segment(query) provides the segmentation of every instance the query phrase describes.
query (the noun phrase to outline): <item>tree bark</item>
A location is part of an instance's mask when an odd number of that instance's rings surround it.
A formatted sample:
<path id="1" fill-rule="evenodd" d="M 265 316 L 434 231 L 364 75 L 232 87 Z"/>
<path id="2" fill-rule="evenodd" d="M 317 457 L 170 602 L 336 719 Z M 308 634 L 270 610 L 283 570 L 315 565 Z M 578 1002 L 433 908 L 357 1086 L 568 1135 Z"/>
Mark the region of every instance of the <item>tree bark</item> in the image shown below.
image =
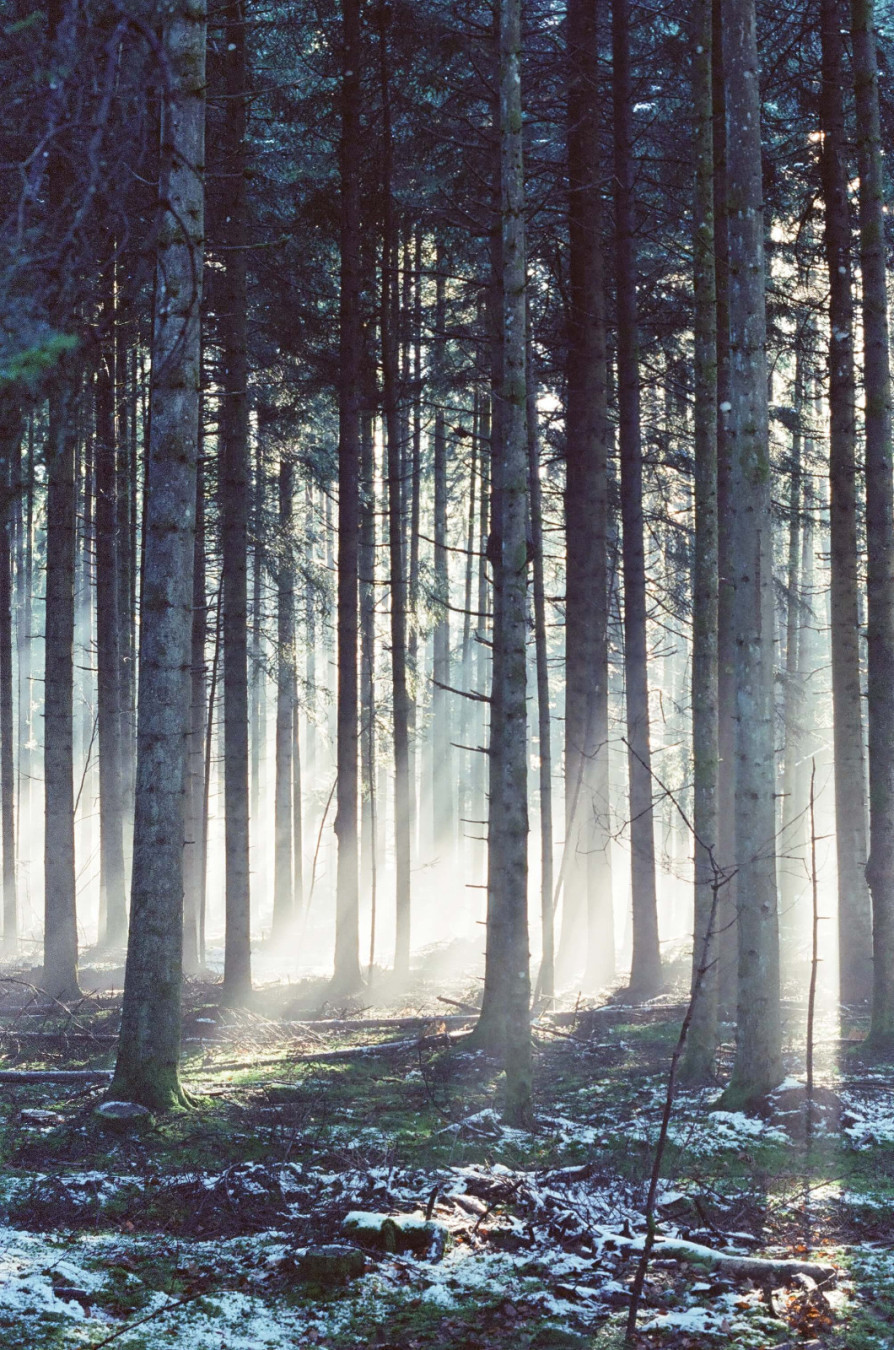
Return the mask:
<path id="1" fill-rule="evenodd" d="M 185 1103 L 179 1079 L 184 819 L 184 798 L 189 720 L 194 512 L 200 387 L 200 324 L 204 223 L 205 10 L 199 0 L 179 0 L 165 23 L 162 40 L 170 78 L 163 96 L 159 196 L 161 218 L 158 236 L 146 508 L 139 677 L 137 782 L 130 934 L 120 1036 L 112 1095 L 162 1110 Z"/>
<path id="2" fill-rule="evenodd" d="M 778 926 L 775 868 L 774 614 L 767 380 L 763 198 L 761 172 L 760 95 L 754 0 L 728 0 L 724 7 L 723 53 L 728 135 L 727 141 L 730 351 L 729 429 L 731 453 L 730 465 L 732 625 L 736 643 L 735 686 L 737 715 L 735 815 L 739 941 L 737 1051 L 728 1100 L 746 1100 L 768 1091 L 782 1080 Z"/>
<path id="3" fill-rule="evenodd" d="M 73 380 L 67 388 L 64 383 L 51 394 L 47 448 L 48 470 L 46 568 L 44 722 L 45 842 L 45 909 L 43 989 L 62 1000 L 78 996 L 73 766 L 73 646 L 74 642 L 75 492 L 76 390 Z"/>
<path id="4" fill-rule="evenodd" d="M 892 497 L 891 401 L 883 176 L 874 5 L 872 0 L 852 0 L 851 11 L 860 193 L 860 251 L 864 347 L 868 690 L 870 850 L 866 873 L 872 900 L 874 974 L 870 1043 L 880 1050 L 894 1047 L 894 507 Z"/>
<path id="5" fill-rule="evenodd" d="M 613 977 L 615 964 L 610 875 L 608 803 L 608 711 L 607 458 L 611 435 L 607 414 L 607 379 L 600 185 L 603 169 L 599 131 L 597 79 L 599 60 L 595 7 L 586 0 L 568 0 L 568 67 L 569 279 L 565 514 L 566 548 L 565 897 L 558 961 L 563 974 L 572 973 L 575 954 L 584 950 L 583 931 L 586 924 L 586 987 L 596 990 Z"/>
<path id="6" fill-rule="evenodd" d="M 718 667 L 717 385 L 717 321 L 714 223 L 714 154 L 712 84 L 712 0 L 695 0 L 692 27 L 692 89 L 696 175 L 693 230 L 694 291 L 694 443 L 695 540 L 692 585 L 692 748 L 693 760 L 694 938 L 691 988 L 695 999 L 681 1074 L 691 1083 L 711 1081 L 718 1038 L 717 907 L 713 900 L 717 883 Z"/>
<path id="7" fill-rule="evenodd" d="M 355 992 L 362 984 L 359 957 L 358 771 L 358 612 L 360 411 L 363 339 L 360 306 L 361 251 L 360 195 L 361 147 L 361 8 L 359 0 L 343 0 L 343 64 L 341 90 L 341 246 L 339 430 L 338 579 L 337 799 L 335 828 L 338 844 L 334 986 L 341 993 Z"/>
<path id="8" fill-rule="evenodd" d="M 138 737 L 130 943 L 127 952 L 122 1019 L 112 1095 L 160 1110 L 185 1103 L 180 1081 L 182 910 L 184 887 L 184 802 L 189 721 L 189 676 L 192 627 L 194 522 L 201 374 L 201 277 L 204 237 L 205 13 L 200 0 L 180 0 L 167 19 L 161 40 L 171 78 L 163 96 L 158 195 L 159 221 L 150 408 L 150 430 L 140 635 Z"/>
<path id="9" fill-rule="evenodd" d="M 856 494 L 856 435 L 851 232 L 843 93 L 844 82 L 843 15 L 840 0 L 822 0 L 821 172 L 825 214 L 824 242 L 829 280 L 829 353 L 828 396 L 830 417 L 829 448 L 832 681 L 834 725 L 836 849 L 838 872 L 838 914 L 840 993 L 842 1003 L 849 1004 L 869 999 L 872 987 L 872 912 L 864 867 L 868 855 L 860 666 L 859 575 Z"/>
<path id="10" fill-rule="evenodd" d="M 638 319 L 636 287 L 636 225 L 635 216 L 629 0 L 612 0 L 612 23 L 614 131 L 615 237 L 618 351 L 618 399 L 624 598 L 624 638 L 632 897 L 632 962 L 630 986 L 638 998 L 652 998 L 662 986 L 656 891 L 647 650 L 647 612 L 644 534 Z"/>
<path id="11" fill-rule="evenodd" d="M 552 752 L 543 538 L 542 499 L 540 480 L 540 457 L 537 421 L 537 390 L 529 333 L 527 350 L 527 437 L 532 559 L 532 583 L 537 693 L 541 867 L 541 918 L 542 954 L 537 986 L 541 998 L 548 1001 L 553 999 L 555 991 L 555 976 L 553 872 Z"/>
<path id="12" fill-rule="evenodd" d="M 395 973 L 404 977 L 409 971 L 411 907 L 411 848 L 412 826 L 410 803 L 406 621 L 406 592 L 403 563 L 401 516 L 401 466 L 398 396 L 398 301 L 396 267 L 397 236 L 393 195 L 393 151 L 391 121 L 391 100 L 387 45 L 388 14 L 385 4 L 380 2 L 380 84 L 382 100 L 384 153 L 383 176 L 383 247 L 381 289 L 381 328 L 384 420 L 387 449 L 391 615 L 391 646 L 395 783 L 396 932 L 395 943 Z"/>
<path id="13" fill-rule="evenodd" d="M 220 413 L 223 607 L 226 920 L 223 994 L 229 1004 L 244 1002 L 251 992 L 249 809 L 249 747 L 247 585 L 249 475 L 249 431 L 246 250 L 247 236 L 246 162 L 247 71 L 245 0 L 228 0 L 224 20 L 224 90 L 226 99 L 222 130 L 222 161 L 227 180 L 226 203 L 220 234 L 225 251 L 220 322 L 223 370 Z"/>
<path id="14" fill-rule="evenodd" d="M 293 707 L 295 702 L 294 601 L 294 575 L 292 530 L 294 475 L 292 462 L 283 454 L 279 469 L 279 538 L 277 578 L 277 687 L 275 765 L 275 851 L 274 864 L 273 937 L 281 936 L 289 930 L 294 918 L 293 817 Z"/>
<path id="15" fill-rule="evenodd" d="M 208 603 L 206 595 L 204 473 L 204 401 L 200 398 L 195 506 L 195 524 L 191 637 L 189 734 L 187 757 L 186 813 L 184 863 L 184 934 L 183 965 L 186 973 L 193 975 L 204 961 L 204 918 L 207 838 L 205 803 L 205 749 L 208 713 L 208 700 L 205 653 L 208 625 Z"/>
<path id="16" fill-rule="evenodd" d="M 0 401 L 0 843 L 2 847 L 2 886 L 3 950 L 8 955 L 15 955 L 18 939 L 18 913 L 16 887 L 16 813 L 14 731 L 12 570 L 14 525 L 16 519 L 14 496 L 20 490 L 22 419 L 14 394 L 12 400 L 8 395 Z"/>
<path id="17" fill-rule="evenodd" d="M 734 674 L 736 646 L 732 617 L 733 591 L 731 554 L 732 527 L 730 478 L 732 449 L 729 431 L 730 395 L 729 257 L 728 234 L 726 102 L 723 69 L 723 24 L 724 0 L 712 0 L 712 66 L 715 234 L 715 275 L 717 314 L 717 371 L 718 423 L 717 427 L 718 593 L 718 723 L 717 856 L 725 877 L 718 904 L 718 995 L 720 1011 L 726 1021 L 735 1017 L 738 977 L 737 896 L 735 826 L 736 757 L 735 682 Z"/>
<path id="18" fill-rule="evenodd" d="M 492 877 L 488 924 L 488 959 L 505 963 L 504 1060 L 506 1074 L 504 1117 L 513 1126 L 529 1125 L 532 1108 L 532 1073 L 529 1005 L 530 987 L 527 912 L 528 865 L 526 657 L 528 542 L 528 456 L 526 416 L 526 269 L 521 72 L 521 0 L 500 0 L 499 56 L 502 265 L 502 504 L 497 575 L 501 596 L 501 625 L 494 635 L 502 650 L 496 677 L 503 682 L 499 702 L 492 700 L 492 743 L 500 739 L 499 774 L 495 785 L 500 796 L 501 831 L 498 876 Z"/>
<path id="19" fill-rule="evenodd" d="M 435 857 L 443 850 L 452 851 L 453 823 L 453 780 L 450 716 L 451 697 L 446 687 L 450 685 L 450 649 L 449 576 L 447 544 L 448 518 L 448 459 L 445 419 L 446 384 L 445 377 L 446 322 L 444 260 L 443 251 L 439 243 L 436 258 L 436 290 L 435 329 L 432 356 L 431 388 L 435 404 L 433 447 L 434 531 L 434 597 L 436 612 L 433 634 L 433 658 L 432 719 L 431 723 L 433 840 Z"/>
<path id="20" fill-rule="evenodd" d="M 96 571 L 97 730 L 98 734 L 100 819 L 100 880 L 104 926 L 99 935 L 100 943 L 113 949 L 125 946 L 127 931 L 123 837 L 123 799 L 121 767 L 120 630 L 116 511 L 115 339 L 103 344 L 96 376 L 95 488 L 96 492 Z M 105 316 L 110 326 L 114 308 L 114 294 L 107 295 Z M 108 292 L 114 291 L 109 277 Z"/>

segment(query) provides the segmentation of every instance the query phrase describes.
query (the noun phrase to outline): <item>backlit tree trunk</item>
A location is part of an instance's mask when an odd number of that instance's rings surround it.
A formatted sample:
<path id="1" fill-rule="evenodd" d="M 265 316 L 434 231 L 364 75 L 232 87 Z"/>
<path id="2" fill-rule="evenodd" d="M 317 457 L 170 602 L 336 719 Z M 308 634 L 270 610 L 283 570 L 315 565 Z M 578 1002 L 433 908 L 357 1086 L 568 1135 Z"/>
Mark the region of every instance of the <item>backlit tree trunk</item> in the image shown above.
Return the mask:
<path id="1" fill-rule="evenodd" d="M 892 491 L 891 402 L 884 210 L 884 193 L 874 7 L 872 0 L 852 0 L 851 12 L 860 188 L 860 251 L 864 346 L 868 692 L 870 853 L 866 872 L 872 899 L 874 977 L 870 1040 L 878 1049 L 894 1046 L 894 509 Z"/>
<path id="2" fill-rule="evenodd" d="M 735 817 L 739 940 L 737 1049 L 729 1099 L 749 1100 L 782 1081 L 778 920 L 775 871 L 774 614 L 767 383 L 763 197 L 761 177 L 760 95 L 754 0 L 728 0 L 724 7 L 723 52 L 728 135 L 727 139 L 730 342 L 730 465 L 732 625 L 736 640 L 735 683 L 737 719 Z"/>
<path id="3" fill-rule="evenodd" d="M 635 241 L 636 226 L 633 187 L 633 137 L 630 63 L 629 0 L 612 0 L 612 24 L 614 127 L 615 243 L 618 341 L 618 396 L 624 596 L 624 639 L 633 923 L 633 944 L 630 986 L 638 997 L 654 997 L 661 985 L 661 973 L 656 894 L 648 685 L 645 564 Z"/>
<path id="4" fill-rule="evenodd" d="M 857 539 L 855 386 L 850 211 L 847 177 L 847 146 L 843 106 L 844 62 L 841 30 L 843 15 L 840 0 L 822 0 L 821 172 L 825 214 L 824 240 L 829 282 L 829 449 L 832 680 L 834 721 L 836 852 L 838 870 L 840 998 L 846 1004 L 868 999 L 872 988 L 872 915 L 864 865 L 868 855 L 859 636 L 859 572 Z"/>
<path id="5" fill-rule="evenodd" d="M 162 107 L 158 250 L 152 360 L 139 675 L 137 780 L 130 932 L 121 1027 L 112 1095 L 162 1110 L 185 1102 L 179 1079 L 184 819 L 184 799 L 189 721 L 194 521 L 200 387 L 200 322 L 204 224 L 205 9 L 199 0 L 180 0 L 169 13 L 162 38 L 169 76 Z"/>
<path id="6" fill-rule="evenodd" d="M 229 0 L 225 13 L 224 105 L 222 161 L 227 176 L 222 237 L 225 250 L 220 321 L 223 364 L 221 400 L 221 467 L 224 700 L 225 843 L 226 855 L 226 925 L 224 970 L 224 996 L 229 1003 L 244 1002 L 251 990 L 249 814 L 249 747 L 247 589 L 249 477 L 249 430 L 246 262 L 246 146 L 247 74 L 244 0 Z"/>
<path id="7" fill-rule="evenodd" d="M 334 986 L 341 993 L 355 992 L 361 985 L 359 954 L 358 771 L 358 604 L 359 478 L 362 323 L 360 308 L 361 243 L 360 232 L 360 173 L 361 129 L 360 118 L 361 8 L 359 0 L 343 0 L 343 64 L 341 94 L 340 344 L 338 502 L 338 584 L 337 617 L 338 655 L 336 833 L 338 844 Z"/>

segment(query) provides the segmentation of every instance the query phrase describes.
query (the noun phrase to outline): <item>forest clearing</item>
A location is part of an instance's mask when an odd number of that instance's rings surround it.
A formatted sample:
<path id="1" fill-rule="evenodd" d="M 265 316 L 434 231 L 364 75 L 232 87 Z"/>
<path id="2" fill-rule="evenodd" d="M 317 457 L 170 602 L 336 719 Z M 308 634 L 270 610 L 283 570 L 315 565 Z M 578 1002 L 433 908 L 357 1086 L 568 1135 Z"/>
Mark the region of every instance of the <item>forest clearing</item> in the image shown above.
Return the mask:
<path id="1" fill-rule="evenodd" d="M 874 1350 L 894 1345 L 894 449 L 889 308 L 894 232 L 893 0 L 79 0 L 6 0 L 0 27 L 0 1350 L 151 1350 L 695 1348 Z"/>

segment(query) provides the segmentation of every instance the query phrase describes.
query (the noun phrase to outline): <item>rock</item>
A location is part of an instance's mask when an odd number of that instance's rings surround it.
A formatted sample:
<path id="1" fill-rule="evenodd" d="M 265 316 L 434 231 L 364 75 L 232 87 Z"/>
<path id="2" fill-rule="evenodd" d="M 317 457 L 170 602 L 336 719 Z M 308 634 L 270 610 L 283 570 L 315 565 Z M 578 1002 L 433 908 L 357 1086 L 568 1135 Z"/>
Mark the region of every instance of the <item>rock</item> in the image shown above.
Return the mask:
<path id="1" fill-rule="evenodd" d="M 348 1214 L 343 1222 L 343 1230 L 359 1242 L 391 1253 L 409 1252 L 426 1255 L 438 1261 L 446 1249 L 449 1232 L 445 1225 L 433 1220 L 428 1220 L 421 1216 L 390 1216 L 376 1212 L 353 1211 Z"/>
<path id="2" fill-rule="evenodd" d="M 124 1101 L 106 1101 L 97 1106 L 95 1114 L 104 1122 L 124 1129 L 130 1125 L 149 1124 L 152 1119 L 151 1112 L 146 1108 L 136 1103 Z"/>
<path id="3" fill-rule="evenodd" d="M 299 1278 L 307 1282 L 314 1283 L 324 1286 L 333 1286 L 345 1284 L 364 1274 L 366 1261 L 364 1255 L 358 1248 L 345 1245 L 331 1244 L 308 1248 L 298 1263 L 297 1272 Z"/>

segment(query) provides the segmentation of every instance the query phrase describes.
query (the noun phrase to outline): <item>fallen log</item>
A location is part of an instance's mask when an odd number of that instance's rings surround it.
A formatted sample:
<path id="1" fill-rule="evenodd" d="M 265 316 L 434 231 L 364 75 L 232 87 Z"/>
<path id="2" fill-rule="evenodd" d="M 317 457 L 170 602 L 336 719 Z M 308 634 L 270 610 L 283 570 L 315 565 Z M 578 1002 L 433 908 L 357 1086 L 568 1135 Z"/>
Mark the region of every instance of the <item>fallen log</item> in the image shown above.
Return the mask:
<path id="1" fill-rule="evenodd" d="M 759 1284 L 784 1285 L 793 1283 L 802 1277 L 808 1277 L 820 1285 L 834 1284 L 838 1273 L 834 1266 L 799 1259 L 746 1256 L 724 1253 L 695 1242 L 683 1240 L 657 1238 L 652 1249 L 652 1260 L 680 1261 L 701 1266 L 709 1270 L 716 1271 L 736 1279 L 747 1279 Z M 621 1239 L 620 1243 L 630 1252 L 641 1252 L 645 1242 L 644 1237 L 630 1240 Z"/>
<path id="2" fill-rule="evenodd" d="M 113 1070 L 88 1069 L 68 1070 L 0 1070 L 0 1083 L 34 1083 L 106 1081 L 112 1078 Z"/>

